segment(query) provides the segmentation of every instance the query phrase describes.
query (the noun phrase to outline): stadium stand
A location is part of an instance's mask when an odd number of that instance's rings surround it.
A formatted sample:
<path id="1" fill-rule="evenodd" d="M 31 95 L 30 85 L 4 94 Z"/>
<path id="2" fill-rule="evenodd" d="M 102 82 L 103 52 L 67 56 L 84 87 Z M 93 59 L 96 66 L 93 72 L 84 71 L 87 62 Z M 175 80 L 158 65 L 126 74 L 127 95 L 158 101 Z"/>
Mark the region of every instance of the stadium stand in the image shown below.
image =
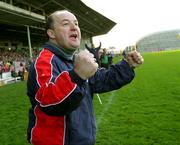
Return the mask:
<path id="1" fill-rule="evenodd" d="M 141 39 L 136 43 L 137 47 L 141 48 L 140 51 L 143 52 L 161 51 L 166 50 L 171 50 L 180 49 L 180 30 L 169 30 L 167 31 L 163 31 L 154 33 L 144 37 Z"/>
<path id="2" fill-rule="evenodd" d="M 54 11 L 57 10 L 65 9 L 69 10 L 75 14 L 78 19 L 80 27 L 82 31 L 82 46 L 84 47 L 85 42 L 89 43 L 92 39 L 93 36 L 101 35 L 105 34 L 114 27 L 116 23 L 97 12 L 92 9 L 84 4 L 81 0 L 72 0 L 74 1 L 66 0 L 57 1 L 49 0 L 43 0 L 39 1 L 35 0 L 27 1 L 21 1 L 17 0 L 9 1 L 0 0 L 0 31 L 1 29 L 0 41 L 2 40 L 8 44 L 10 47 L 12 43 L 16 43 L 16 46 L 28 48 L 32 46 L 32 48 L 41 46 L 45 39 L 45 21 L 46 17 Z"/>
<path id="3" fill-rule="evenodd" d="M 82 36 L 82 41 L 80 49 L 84 49 L 85 43 L 92 43 L 92 37 L 94 36 L 106 34 L 108 32 L 116 25 L 116 23 L 99 13 L 92 9 L 86 5 L 80 0 L 63 0 L 59 1 L 49 0 L 43 0 L 39 1 L 35 0 L 27 1 L 13 0 L 0 0 L 0 32 L 1 30 L 0 39 L 0 65 L 4 66 L 7 62 L 15 65 L 15 69 L 18 70 L 16 65 L 20 62 L 24 63 L 27 71 L 28 71 L 28 67 L 30 62 L 35 58 L 41 48 L 43 44 L 46 40 L 45 29 L 45 21 L 47 16 L 53 12 L 57 10 L 65 9 L 69 10 L 75 14 L 78 19 L 81 30 Z M 10 78 L 10 72 L 4 76 L 5 78 L 1 78 L 1 84 L 6 84 L 18 81 L 18 79 Z M 24 79 L 27 79 L 27 72 Z M 7 81 L 3 80 L 6 79 Z"/>

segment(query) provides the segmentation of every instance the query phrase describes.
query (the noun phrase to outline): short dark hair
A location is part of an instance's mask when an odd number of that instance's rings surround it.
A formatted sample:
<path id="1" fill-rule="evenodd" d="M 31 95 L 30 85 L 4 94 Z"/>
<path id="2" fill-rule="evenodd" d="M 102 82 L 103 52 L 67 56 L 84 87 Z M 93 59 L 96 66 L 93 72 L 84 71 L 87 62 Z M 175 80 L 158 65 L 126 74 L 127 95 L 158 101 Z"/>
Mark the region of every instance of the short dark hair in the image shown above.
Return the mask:
<path id="1" fill-rule="evenodd" d="M 54 20 L 53 15 L 54 17 L 55 13 L 62 11 L 62 12 L 65 11 L 71 12 L 68 10 L 58 10 L 54 12 L 49 15 L 46 20 L 46 30 L 51 29 L 53 29 L 54 25 Z"/>
<path id="2" fill-rule="evenodd" d="M 46 20 L 46 32 L 48 29 L 52 29 L 54 24 L 53 15 L 49 15 Z"/>
<path id="3" fill-rule="evenodd" d="M 48 41 L 49 37 L 47 33 L 48 28 L 49 29 L 52 29 L 54 24 L 54 22 L 52 14 L 50 15 L 46 18 L 45 32 L 45 35 Z"/>
<path id="4" fill-rule="evenodd" d="M 54 18 L 53 17 L 56 12 L 62 11 L 66 11 L 71 12 L 68 10 L 58 10 L 52 13 L 48 16 L 47 15 L 46 22 L 46 27 L 45 32 L 48 39 L 49 37 L 47 34 L 47 30 L 49 29 L 53 29 L 54 27 Z"/>

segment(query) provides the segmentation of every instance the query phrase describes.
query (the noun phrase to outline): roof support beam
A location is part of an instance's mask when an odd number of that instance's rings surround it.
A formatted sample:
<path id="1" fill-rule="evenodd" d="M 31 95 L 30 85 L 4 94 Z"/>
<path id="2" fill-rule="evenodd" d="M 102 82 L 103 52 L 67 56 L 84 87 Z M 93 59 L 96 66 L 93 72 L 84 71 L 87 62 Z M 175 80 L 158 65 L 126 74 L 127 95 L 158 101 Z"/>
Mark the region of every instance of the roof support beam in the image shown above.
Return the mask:
<path id="1" fill-rule="evenodd" d="M 45 17 L 41 15 L 25 10 L 14 6 L 1 1 L 0 2 L 0 11 L 3 11 L 11 13 L 14 15 L 19 15 L 17 16 L 25 17 L 38 22 L 43 22 L 45 21 Z"/>
<path id="2" fill-rule="evenodd" d="M 27 26 L 27 34 L 28 38 L 29 52 L 30 60 L 32 60 L 32 51 L 31 40 L 30 33 L 29 26 Z"/>

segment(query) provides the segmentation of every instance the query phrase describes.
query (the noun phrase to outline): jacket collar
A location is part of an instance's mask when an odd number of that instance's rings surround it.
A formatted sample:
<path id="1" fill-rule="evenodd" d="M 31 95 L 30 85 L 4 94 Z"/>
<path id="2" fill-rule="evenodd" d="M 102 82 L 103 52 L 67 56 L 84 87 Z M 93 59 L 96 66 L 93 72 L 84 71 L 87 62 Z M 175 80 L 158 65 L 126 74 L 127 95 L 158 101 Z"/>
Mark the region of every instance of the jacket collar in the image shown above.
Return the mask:
<path id="1" fill-rule="evenodd" d="M 48 41 L 48 42 L 45 43 L 44 48 L 48 49 L 56 55 L 63 58 L 67 60 L 71 60 L 72 62 L 73 58 L 74 51 L 70 52 L 69 50 L 68 52 L 66 51 L 62 48 L 53 43 Z"/>

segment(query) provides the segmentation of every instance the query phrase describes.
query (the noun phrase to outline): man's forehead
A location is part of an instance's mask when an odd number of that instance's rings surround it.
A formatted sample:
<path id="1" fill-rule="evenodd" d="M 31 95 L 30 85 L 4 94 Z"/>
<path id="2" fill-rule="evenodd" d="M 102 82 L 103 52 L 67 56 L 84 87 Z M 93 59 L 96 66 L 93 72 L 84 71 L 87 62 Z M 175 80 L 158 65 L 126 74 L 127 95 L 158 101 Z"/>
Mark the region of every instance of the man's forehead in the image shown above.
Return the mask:
<path id="1" fill-rule="evenodd" d="M 77 19 L 74 14 L 70 13 L 72 12 L 64 11 L 57 11 L 54 15 L 55 18 L 59 17 L 58 18 L 58 19 L 63 20 L 76 20 L 77 22 Z"/>

